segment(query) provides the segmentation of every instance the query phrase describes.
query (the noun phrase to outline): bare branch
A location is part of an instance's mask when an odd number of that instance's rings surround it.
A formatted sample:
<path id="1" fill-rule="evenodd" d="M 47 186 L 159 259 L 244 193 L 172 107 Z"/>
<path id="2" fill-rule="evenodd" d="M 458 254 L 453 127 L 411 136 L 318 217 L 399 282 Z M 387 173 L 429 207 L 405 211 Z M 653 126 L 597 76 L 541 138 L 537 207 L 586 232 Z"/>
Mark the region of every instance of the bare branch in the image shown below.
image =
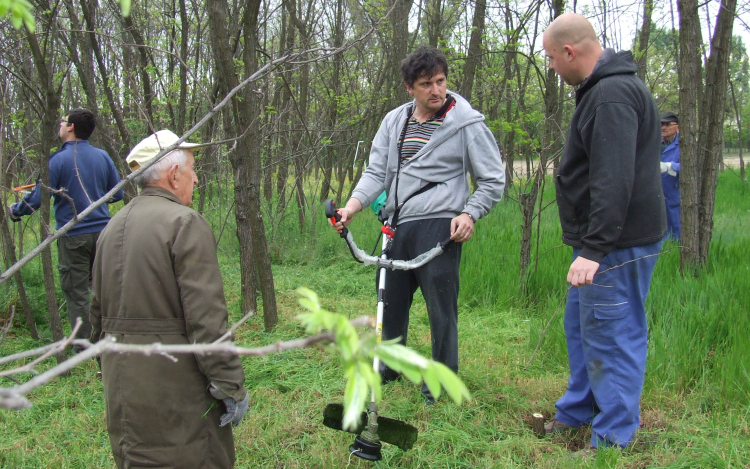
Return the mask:
<path id="1" fill-rule="evenodd" d="M 251 310 L 242 318 L 238 322 L 231 326 L 231 328 L 223 335 L 212 343 L 218 343 L 222 342 L 231 336 L 236 329 L 250 318 L 255 315 L 255 311 Z"/>
<path id="2" fill-rule="evenodd" d="M 108 337 L 92 345 L 88 340 L 72 340 L 81 324 L 79 319 L 74 330 L 68 338 L 44 348 L 40 358 L 29 364 L 3 373 L 8 375 L 30 370 L 32 366 L 43 359 L 53 355 L 70 343 L 85 348 L 82 352 L 38 375 L 23 384 L 7 388 L 0 387 L 0 408 L 15 409 L 28 408 L 33 406 L 25 397 L 29 392 L 46 384 L 56 377 L 66 373 L 76 366 L 105 352 L 128 353 L 139 353 L 147 356 L 156 354 L 169 356 L 179 354 L 225 354 L 245 356 L 261 356 L 293 349 L 308 348 L 321 342 L 331 342 L 335 340 L 333 333 L 327 332 L 304 338 L 280 342 L 257 348 L 246 348 L 237 346 L 232 343 L 219 341 L 209 344 L 168 345 L 157 343 L 148 345 L 126 344 L 117 343 L 113 337 Z M 374 317 L 364 316 L 349 321 L 355 327 L 365 326 L 375 328 Z M 40 355 L 40 349 L 27 352 L 25 356 Z M 246 316 L 229 330 L 233 330 L 247 318 Z M 21 358 L 21 354 L 17 354 L 12 357 Z M 9 356 L 1 361 L 8 362 Z"/>

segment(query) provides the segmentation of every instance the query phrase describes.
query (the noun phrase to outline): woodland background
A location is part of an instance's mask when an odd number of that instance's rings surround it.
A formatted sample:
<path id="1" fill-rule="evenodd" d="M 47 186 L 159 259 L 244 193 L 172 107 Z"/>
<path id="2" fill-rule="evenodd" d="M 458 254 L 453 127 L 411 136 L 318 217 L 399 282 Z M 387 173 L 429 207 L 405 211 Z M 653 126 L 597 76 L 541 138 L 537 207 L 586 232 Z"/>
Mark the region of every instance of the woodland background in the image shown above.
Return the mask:
<path id="1" fill-rule="evenodd" d="M 483 112 L 503 154 L 509 179 L 506 197 L 490 217 L 478 222 L 475 238 L 466 246 L 462 267 L 462 344 L 471 344 L 461 357 L 471 357 L 460 375 L 475 396 L 474 408 L 437 407 L 434 423 L 429 412 L 415 406 L 412 388 L 399 383 L 393 391 L 393 412 L 420 419 L 428 440 L 414 453 L 389 452 L 389 464 L 399 467 L 559 465 L 560 451 L 586 442 L 586 435 L 560 442 L 537 442 L 524 423 L 529 411 L 541 408 L 548 416 L 565 380 L 565 349 L 558 309 L 569 252 L 561 246 L 551 179 L 574 105 L 572 92 L 546 66 L 540 36 L 548 23 L 565 10 L 589 16 L 605 47 L 634 50 L 641 75 L 661 109 L 680 113 L 684 241 L 666 246 L 651 293 L 651 355 L 645 402 L 647 445 L 623 456 L 604 454 L 603 461 L 616 464 L 725 467 L 750 461 L 748 442 L 748 319 L 747 249 L 750 224 L 744 161 L 750 135 L 750 60 L 746 49 L 749 7 L 734 0 L 664 2 L 427 0 L 367 1 L 160 0 L 132 2 L 128 17 L 114 1 L 32 1 L 34 31 L 13 27 L 11 15 L 0 20 L 0 197 L 6 205 L 17 200 L 10 188 L 47 178 L 47 156 L 57 145 L 57 123 L 70 107 L 88 107 L 100 120 L 91 142 L 109 152 L 123 177 L 129 173 L 123 160 L 134 144 L 157 129 L 168 128 L 192 141 L 225 141 L 202 152 L 196 162 L 199 179 L 193 206 L 213 224 L 233 321 L 254 310 L 260 314 L 237 332 L 238 342 L 253 345 L 299 336 L 293 289 L 304 284 L 318 291 L 328 309 L 356 316 L 373 309 L 372 271 L 352 267 L 343 243 L 324 224 L 321 201 L 328 197 L 345 202 L 365 166 L 370 143 L 385 112 L 407 100 L 397 63 L 419 44 L 437 45 L 449 56 L 449 86 Z M 262 467 L 275 456 L 280 467 L 337 467 L 345 462 L 345 436 L 318 437 L 300 442 L 295 435 L 319 435 L 317 406 L 339 396 L 334 370 L 322 351 L 310 350 L 245 364 L 262 429 L 241 429 L 238 441 L 250 447 L 239 466 Z M 19 414 L 1 413 L 3 462 L 10 467 L 90 467 L 106 465 L 108 443 L 103 432 L 103 409 L 92 364 L 38 393 L 35 409 Z M 4 327 L 3 355 L 61 339 L 68 328 L 54 267 L 55 247 L 27 256 L 51 233 L 49 204 L 39 214 L 13 225 L 0 213 L 5 272 L 0 277 L 0 311 L 17 305 L 16 321 Z M 418 303 L 412 345 L 429 356 L 429 333 Z M 364 218 L 352 227 L 362 247 L 375 242 L 376 221 Z M 551 317 L 552 326 L 530 373 L 521 371 Z M 68 429 L 87 442 L 81 448 L 62 451 Z M 40 422 L 57 429 L 47 440 L 29 430 Z M 304 453 L 308 443 L 324 458 L 311 463 Z M 133 185 L 126 185 L 126 202 L 136 194 Z"/>

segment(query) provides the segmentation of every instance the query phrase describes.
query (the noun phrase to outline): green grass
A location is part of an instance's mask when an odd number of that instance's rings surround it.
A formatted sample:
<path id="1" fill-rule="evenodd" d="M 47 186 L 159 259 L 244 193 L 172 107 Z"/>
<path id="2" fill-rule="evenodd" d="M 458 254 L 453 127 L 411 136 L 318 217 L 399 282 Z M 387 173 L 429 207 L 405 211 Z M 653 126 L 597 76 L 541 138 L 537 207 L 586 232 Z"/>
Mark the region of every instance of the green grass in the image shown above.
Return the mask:
<path id="1" fill-rule="evenodd" d="M 590 429 L 543 440 L 535 437 L 530 426 L 531 412 L 553 415 L 555 401 L 564 391 L 568 376 L 561 310 L 557 314 L 532 365 L 524 371 L 541 332 L 563 299 L 570 247 L 551 249 L 561 243 L 554 204 L 542 217 L 541 255 L 535 275 L 528 279 L 528 296 L 519 294 L 520 214 L 512 202 L 504 203 L 478 224 L 476 236 L 463 250 L 459 327 L 461 364 L 460 374 L 474 398 L 460 407 L 442 398 L 434 407 L 424 406 L 417 386 L 403 381 L 385 386 L 382 415 L 407 421 L 421 431 L 416 446 L 407 452 L 385 445 L 379 467 L 405 468 L 646 467 L 746 468 L 750 459 L 750 310 L 750 269 L 746 257 L 750 240 L 750 187 L 729 172 L 719 177 L 714 237 L 708 269 L 700 279 L 680 277 L 678 250 L 668 252 L 658 261 L 648 302 L 650 337 L 648 368 L 642 403 L 642 426 L 629 449 L 601 451 L 596 459 L 583 463 L 570 459 L 570 453 L 588 444 Z M 235 433 L 238 468 L 325 468 L 374 466 L 347 453 L 354 437 L 322 426 L 322 411 L 327 403 L 343 401 L 343 377 L 337 361 L 324 347 L 243 360 L 251 402 L 250 412 Z M 101 382 L 95 379 L 96 366 L 92 361 L 30 395 L 34 408 L 18 412 L 0 411 L 0 468 L 73 468 L 114 467 L 105 428 Z M 302 285 L 317 291 L 325 308 L 352 317 L 375 313 L 374 271 L 353 262 L 343 242 L 317 216 L 312 235 L 298 231 L 296 212 L 290 211 L 281 223 L 271 246 L 280 315 L 279 327 L 265 334 L 260 314 L 237 331 L 237 341 L 244 346 L 257 346 L 302 335 L 294 317 L 301 312 L 293 290 Z M 232 322 L 240 319 L 238 249 L 231 225 L 226 227 L 219 255 Z M 419 295 L 412 310 L 409 345 L 424 355 L 430 355 L 429 325 L 424 303 Z M 2 355 L 48 343 L 30 340 L 20 317 L 0 350 Z M 37 261 L 24 269 L 38 322 L 43 321 L 44 299 Z M 375 242 L 378 226 L 371 214 L 359 216 L 352 227 L 358 244 L 369 251 Z M 0 304 L 6 304 L 15 294 L 6 286 L 0 287 Z M 220 222 L 207 213 L 217 232 Z M 49 332 L 42 326 L 39 331 L 49 339 Z"/>

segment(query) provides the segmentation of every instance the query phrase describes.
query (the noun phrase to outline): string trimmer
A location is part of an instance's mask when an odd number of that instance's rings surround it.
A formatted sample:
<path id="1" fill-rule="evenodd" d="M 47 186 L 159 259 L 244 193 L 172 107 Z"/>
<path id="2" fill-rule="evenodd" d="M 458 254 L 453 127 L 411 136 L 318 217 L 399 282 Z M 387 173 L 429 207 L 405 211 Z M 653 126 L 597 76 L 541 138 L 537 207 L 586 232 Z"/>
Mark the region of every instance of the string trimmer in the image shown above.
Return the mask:
<path id="1" fill-rule="evenodd" d="M 382 441 L 394 445 L 405 451 L 412 448 L 418 437 L 418 429 L 402 421 L 379 416 L 373 389 L 367 412 L 362 414 L 359 427 L 349 432 L 357 434 L 354 442 L 349 448 L 352 454 L 367 460 L 376 461 L 381 459 Z M 412 260 L 389 260 L 387 256 L 388 248 L 395 232 L 386 223 L 382 230 L 384 234 L 381 253 L 379 257 L 371 255 L 357 247 L 350 230 L 344 227 L 340 235 L 345 241 L 355 259 L 366 265 L 375 265 L 379 268 L 378 297 L 376 323 L 376 342 L 381 344 L 383 316 L 385 305 L 386 269 L 397 270 L 409 270 L 421 267 L 442 253 L 452 240 L 448 239 Z M 337 430 L 343 430 L 344 407 L 340 404 L 328 404 L 324 411 L 324 425 Z M 325 213 L 334 225 L 341 217 L 332 198 L 325 201 Z M 380 362 L 379 356 L 375 356 L 373 362 L 374 371 L 379 374 Z"/>

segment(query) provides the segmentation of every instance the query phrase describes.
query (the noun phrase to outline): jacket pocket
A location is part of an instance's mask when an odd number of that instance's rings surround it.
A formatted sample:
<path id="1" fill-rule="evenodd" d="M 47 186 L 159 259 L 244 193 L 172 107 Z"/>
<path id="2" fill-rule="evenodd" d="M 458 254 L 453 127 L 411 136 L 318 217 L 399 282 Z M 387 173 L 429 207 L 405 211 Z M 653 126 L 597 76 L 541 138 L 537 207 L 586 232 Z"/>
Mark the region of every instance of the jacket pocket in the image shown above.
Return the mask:
<path id="1" fill-rule="evenodd" d="M 562 231 L 573 234 L 579 233 L 580 229 L 580 224 L 576 213 L 574 204 L 572 202 L 565 194 L 563 182 L 561 175 L 558 174 L 555 178 L 556 190 L 556 195 Z"/>

